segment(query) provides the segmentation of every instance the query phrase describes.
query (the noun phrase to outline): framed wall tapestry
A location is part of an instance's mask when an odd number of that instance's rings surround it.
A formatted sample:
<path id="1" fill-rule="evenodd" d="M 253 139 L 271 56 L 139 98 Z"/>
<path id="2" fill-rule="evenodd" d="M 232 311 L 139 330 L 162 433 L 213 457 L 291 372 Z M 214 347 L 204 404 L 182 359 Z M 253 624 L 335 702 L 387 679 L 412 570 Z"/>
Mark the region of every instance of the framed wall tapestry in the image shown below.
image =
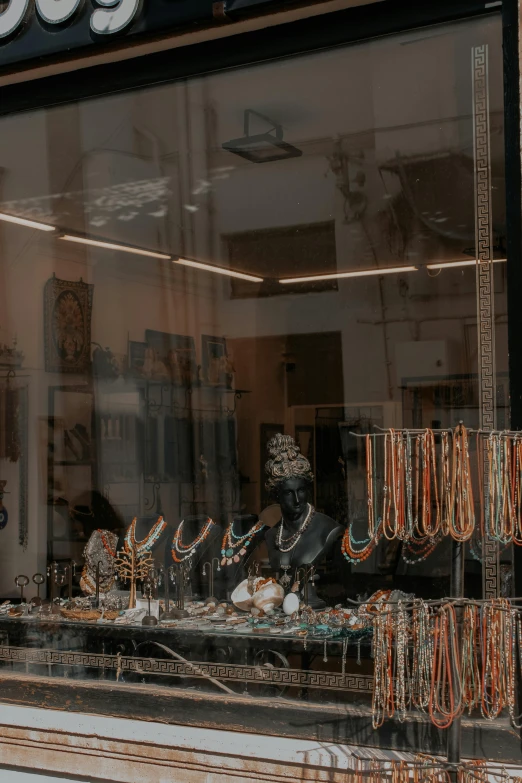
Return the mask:
<path id="1" fill-rule="evenodd" d="M 84 373 L 90 370 L 91 362 L 91 323 L 93 292 L 93 286 L 80 281 L 68 281 L 59 279 L 54 276 L 47 281 L 44 290 L 44 329 L 45 351 L 45 370 L 49 372 L 70 373 Z"/>

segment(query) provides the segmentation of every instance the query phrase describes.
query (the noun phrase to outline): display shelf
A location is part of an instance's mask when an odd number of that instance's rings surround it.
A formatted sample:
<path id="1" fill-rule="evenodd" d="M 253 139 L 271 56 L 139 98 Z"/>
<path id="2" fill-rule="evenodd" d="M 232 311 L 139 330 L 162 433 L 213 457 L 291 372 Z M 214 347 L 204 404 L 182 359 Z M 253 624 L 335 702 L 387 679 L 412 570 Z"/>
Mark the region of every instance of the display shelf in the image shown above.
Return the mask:
<path id="1" fill-rule="evenodd" d="M 206 391 L 213 391 L 217 393 L 241 394 L 249 394 L 252 390 L 242 389 L 236 389 L 225 386 L 218 386 L 202 382 L 196 383 L 189 385 L 177 384 L 169 379 L 151 378 L 147 378 L 130 376 L 123 379 L 123 383 L 112 382 L 101 378 L 95 380 L 96 387 L 105 393 L 112 393 L 117 394 L 127 390 L 125 387 L 129 387 L 135 389 L 144 388 L 148 386 L 166 387 L 176 390 L 192 392 L 199 390 Z"/>
<path id="2" fill-rule="evenodd" d="M 70 467 L 81 466 L 85 467 L 86 466 L 92 466 L 95 460 L 58 460 L 53 462 L 55 466 L 65 466 Z"/>

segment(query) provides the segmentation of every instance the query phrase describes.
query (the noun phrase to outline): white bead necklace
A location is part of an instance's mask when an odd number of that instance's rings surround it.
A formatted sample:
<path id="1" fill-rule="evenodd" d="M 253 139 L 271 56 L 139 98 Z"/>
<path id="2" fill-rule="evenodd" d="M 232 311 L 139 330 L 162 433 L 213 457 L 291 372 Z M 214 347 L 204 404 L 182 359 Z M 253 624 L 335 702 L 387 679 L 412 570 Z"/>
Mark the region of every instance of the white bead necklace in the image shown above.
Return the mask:
<path id="1" fill-rule="evenodd" d="M 276 540 L 277 548 L 282 552 L 286 553 L 293 550 L 310 523 L 315 511 L 314 507 L 310 504 L 307 504 L 308 510 L 305 518 L 298 531 L 291 536 L 290 538 L 283 540 L 283 520 L 282 518 L 279 524 L 279 529 Z"/>

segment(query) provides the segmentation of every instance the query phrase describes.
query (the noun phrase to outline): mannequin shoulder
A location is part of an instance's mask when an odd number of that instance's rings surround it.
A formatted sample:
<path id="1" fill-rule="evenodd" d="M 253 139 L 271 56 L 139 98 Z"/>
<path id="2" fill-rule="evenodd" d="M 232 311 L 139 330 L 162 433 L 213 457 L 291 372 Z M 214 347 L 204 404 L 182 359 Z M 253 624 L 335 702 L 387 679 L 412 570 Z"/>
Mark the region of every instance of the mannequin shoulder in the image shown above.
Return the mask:
<path id="1" fill-rule="evenodd" d="M 344 527 L 328 516 L 317 511 L 314 517 L 314 527 L 319 530 L 320 529 L 322 534 L 326 537 L 334 536 L 341 533 Z"/>
<path id="2" fill-rule="evenodd" d="M 277 525 L 274 525 L 266 530 L 264 534 L 264 536 L 265 540 L 269 542 L 275 539 L 275 538 L 277 531 Z"/>

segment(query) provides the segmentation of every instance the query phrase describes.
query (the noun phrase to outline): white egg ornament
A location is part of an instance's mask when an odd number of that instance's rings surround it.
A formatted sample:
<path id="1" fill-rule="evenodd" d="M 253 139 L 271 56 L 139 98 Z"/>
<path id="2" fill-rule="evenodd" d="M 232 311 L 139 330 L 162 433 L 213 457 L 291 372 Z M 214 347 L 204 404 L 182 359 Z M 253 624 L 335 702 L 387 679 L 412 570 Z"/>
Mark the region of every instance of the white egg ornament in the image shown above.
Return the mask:
<path id="1" fill-rule="evenodd" d="M 283 604 L 283 611 L 286 615 L 290 616 L 296 612 L 299 608 L 300 601 L 298 596 L 294 593 L 288 593 L 284 599 Z"/>

